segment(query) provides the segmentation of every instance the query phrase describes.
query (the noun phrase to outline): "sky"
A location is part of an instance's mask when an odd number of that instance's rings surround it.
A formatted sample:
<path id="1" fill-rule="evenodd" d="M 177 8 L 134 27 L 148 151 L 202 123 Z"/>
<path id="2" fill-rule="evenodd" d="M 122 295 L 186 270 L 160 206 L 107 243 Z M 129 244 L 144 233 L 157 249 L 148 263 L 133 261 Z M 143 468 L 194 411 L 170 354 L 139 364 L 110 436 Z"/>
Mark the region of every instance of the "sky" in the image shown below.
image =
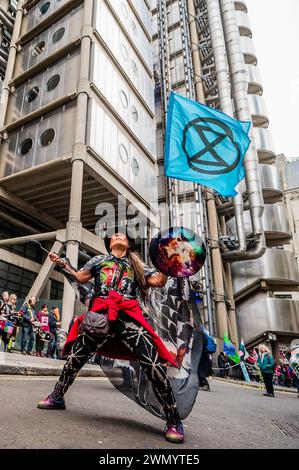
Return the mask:
<path id="1" fill-rule="evenodd" d="M 261 73 L 264 95 L 266 101 L 270 123 L 269 129 L 273 136 L 276 154 L 284 153 L 287 158 L 299 157 L 299 129 L 298 125 L 299 89 L 299 0 L 247 0 L 248 12 L 253 34 L 253 39 L 258 61 L 258 66 Z"/>

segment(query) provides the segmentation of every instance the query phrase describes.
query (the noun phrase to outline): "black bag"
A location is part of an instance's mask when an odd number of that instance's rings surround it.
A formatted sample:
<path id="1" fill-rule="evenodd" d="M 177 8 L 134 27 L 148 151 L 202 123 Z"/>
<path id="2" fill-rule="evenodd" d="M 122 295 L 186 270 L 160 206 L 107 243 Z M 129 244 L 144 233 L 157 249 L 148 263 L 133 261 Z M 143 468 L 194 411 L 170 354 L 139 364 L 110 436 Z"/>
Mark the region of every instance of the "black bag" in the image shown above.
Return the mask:
<path id="1" fill-rule="evenodd" d="M 110 327 L 108 317 L 108 312 L 107 309 L 104 313 L 100 312 L 98 313 L 89 311 L 84 315 L 83 320 L 80 326 L 80 333 L 85 333 L 92 336 L 97 337 L 105 337 L 109 332 Z"/>

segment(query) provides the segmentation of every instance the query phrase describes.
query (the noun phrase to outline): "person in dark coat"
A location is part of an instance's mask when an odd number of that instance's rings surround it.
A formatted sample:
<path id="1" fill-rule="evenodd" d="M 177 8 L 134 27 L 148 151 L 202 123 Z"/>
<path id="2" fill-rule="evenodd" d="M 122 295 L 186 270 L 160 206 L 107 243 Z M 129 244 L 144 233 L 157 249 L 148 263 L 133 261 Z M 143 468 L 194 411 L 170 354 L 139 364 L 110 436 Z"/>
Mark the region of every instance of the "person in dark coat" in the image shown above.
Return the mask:
<path id="1" fill-rule="evenodd" d="M 218 356 L 218 366 L 221 370 L 220 371 L 220 376 L 223 378 L 228 377 L 229 367 L 230 365 L 228 355 L 224 352 L 222 350 Z"/>
<path id="2" fill-rule="evenodd" d="M 34 341 L 33 322 L 37 320 L 35 309 L 36 299 L 34 296 L 29 299 L 28 303 L 25 304 L 21 310 L 22 319 L 23 319 L 22 331 L 21 346 L 21 350 L 22 354 L 26 354 L 26 345 L 28 340 L 27 354 L 32 356 L 32 352 Z"/>
<path id="3" fill-rule="evenodd" d="M 199 387 L 204 391 L 210 391 L 210 387 L 209 383 L 207 379 L 212 373 L 212 354 L 205 350 L 207 344 L 207 340 L 205 335 L 203 335 L 203 339 L 204 343 L 203 346 L 203 350 L 200 361 L 198 367 L 198 373 Z"/>

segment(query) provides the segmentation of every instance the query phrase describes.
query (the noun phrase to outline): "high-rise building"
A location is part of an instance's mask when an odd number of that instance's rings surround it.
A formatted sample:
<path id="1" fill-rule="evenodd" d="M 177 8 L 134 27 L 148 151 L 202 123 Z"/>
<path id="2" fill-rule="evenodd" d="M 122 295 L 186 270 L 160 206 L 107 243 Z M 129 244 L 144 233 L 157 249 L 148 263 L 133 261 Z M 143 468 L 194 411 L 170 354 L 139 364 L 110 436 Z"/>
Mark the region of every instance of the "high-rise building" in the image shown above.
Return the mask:
<path id="1" fill-rule="evenodd" d="M 254 46 L 248 12 L 249 7 L 245 1 L 222 0 L 181 0 L 173 1 L 159 0 L 154 6 L 153 14 L 157 88 L 156 97 L 160 98 L 162 113 L 156 112 L 158 123 L 157 131 L 159 175 L 159 198 L 182 208 L 173 213 L 173 220 L 186 221 L 185 202 L 193 201 L 191 223 L 201 231 L 209 248 L 210 255 L 201 282 L 204 294 L 204 321 L 220 340 L 226 330 L 234 341 L 243 338 L 248 346 L 252 346 L 267 340 L 275 352 L 281 344 L 289 343 L 290 339 L 299 335 L 299 302 L 283 294 L 287 291 L 298 291 L 299 274 L 293 251 L 282 248 L 290 242 L 291 236 L 283 194 L 282 182 L 275 162 L 276 157 L 271 136 L 256 52 Z M 232 200 L 223 198 L 205 188 L 195 188 L 189 183 L 164 180 L 163 167 L 163 135 L 167 110 L 167 96 L 171 90 L 195 99 L 241 120 L 251 120 L 253 125 L 251 135 L 252 145 L 245 158 L 246 178 L 239 186 L 237 197 Z M 198 202 L 201 206 L 197 216 Z"/>
<path id="2" fill-rule="evenodd" d="M 158 209 L 153 209 L 157 195 L 154 90 L 151 33 L 151 13 L 147 1 L 91 0 L 20 0 L 17 5 L 5 79 L 3 84 L 0 116 L 1 148 L 0 152 L 1 256 L 0 286 L 21 296 L 36 295 L 44 299 L 63 300 L 63 326 L 66 330 L 73 313 L 75 298 L 73 290 L 62 278 L 48 259 L 42 258 L 42 252 L 32 244 L 23 244 L 32 238 L 43 242 L 47 248 L 60 253 L 65 249 L 66 255 L 74 265 L 84 262 L 87 254 L 104 252 L 103 240 L 95 234 L 115 209 L 121 224 L 126 216 L 126 206 L 130 205 L 131 217 L 134 207 L 149 221 L 156 223 Z M 119 196 L 125 197 L 124 207 L 119 203 Z"/>
<path id="3" fill-rule="evenodd" d="M 151 228 L 182 224 L 196 230 L 203 238 L 208 248 L 207 262 L 192 285 L 203 294 L 202 310 L 204 323 L 220 342 L 227 331 L 234 343 L 243 337 L 248 347 L 266 340 L 275 348 L 299 335 L 299 304 L 282 293 L 298 291 L 299 273 L 293 252 L 282 248 L 290 242 L 291 236 L 269 125 L 246 2 L 239 0 L 20 0 L 16 5 L 0 108 L 0 210 L 1 214 L 0 243 L 0 289 L 15 290 L 21 298 L 30 295 L 62 302 L 65 329 L 73 314 L 75 303 L 73 291 L 38 248 L 27 241 L 32 238 L 41 241 L 45 247 L 66 255 L 74 265 L 82 265 L 87 256 L 104 250 L 103 241 L 97 236 L 115 212 L 121 224 L 135 215 L 135 208 L 142 215 L 150 239 Z M 238 196 L 232 199 L 222 197 L 207 188 L 181 181 L 164 179 L 163 146 L 168 97 L 171 90 L 216 108 L 238 119 L 252 121 L 252 145 L 245 158 L 246 178 L 238 187 Z M 147 258 L 147 237 L 140 240 L 139 249 Z"/>

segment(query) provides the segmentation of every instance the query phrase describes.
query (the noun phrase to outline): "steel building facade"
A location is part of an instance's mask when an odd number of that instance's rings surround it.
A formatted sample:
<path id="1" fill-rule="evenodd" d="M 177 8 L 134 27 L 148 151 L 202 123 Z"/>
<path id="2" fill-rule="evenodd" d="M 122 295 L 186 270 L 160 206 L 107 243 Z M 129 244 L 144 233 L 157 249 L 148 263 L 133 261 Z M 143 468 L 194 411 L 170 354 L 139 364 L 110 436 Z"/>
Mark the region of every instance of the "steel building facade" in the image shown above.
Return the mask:
<path id="1" fill-rule="evenodd" d="M 95 235 L 95 228 L 101 229 L 102 204 L 109 204 L 117 213 L 119 195 L 126 198 L 125 205 L 132 204 L 150 221 L 156 223 L 157 212 L 152 208 L 157 198 L 155 123 L 154 118 L 154 90 L 151 36 L 151 12 L 147 3 L 142 1 L 65 0 L 18 2 L 5 79 L 2 87 L 1 122 L 1 203 L 3 210 L 10 218 L 9 227 L 15 226 L 22 230 L 23 237 L 2 236 L 1 245 L 5 247 L 15 247 L 33 238 L 47 243 L 48 247 L 60 253 L 66 248 L 66 255 L 75 266 L 87 254 L 105 252 L 102 239 Z M 28 295 L 50 297 L 49 279 L 62 282 L 61 276 L 47 260 L 42 260 L 38 267 L 35 259 L 35 279 Z M 66 328 L 73 315 L 75 298 L 71 287 L 65 284 L 63 291 L 63 327 Z M 26 257 L 7 254 L 7 250 L 3 249 L 6 262 L 33 269 Z M 123 214 L 117 214 L 122 222 L 126 215 L 126 205 Z"/>
<path id="2" fill-rule="evenodd" d="M 158 127 L 157 131 L 159 174 L 159 199 L 179 202 L 188 198 L 194 201 L 194 215 L 198 198 L 191 184 L 182 182 L 171 184 L 163 178 L 163 134 L 167 109 L 166 95 L 171 89 L 221 110 L 242 120 L 251 120 L 253 125 L 251 137 L 252 145 L 245 160 L 246 178 L 239 186 L 239 194 L 233 201 L 224 199 L 204 188 L 200 188 L 203 216 L 200 220 L 210 253 L 211 267 L 207 285 L 211 287 L 212 302 L 204 301 L 204 321 L 220 340 L 226 330 L 234 341 L 243 338 L 248 347 L 267 340 L 275 352 L 282 345 L 286 345 L 299 334 L 299 317 L 297 296 L 284 295 L 288 292 L 298 293 L 298 269 L 293 251 L 289 247 L 291 235 L 283 193 L 282 181 L 277 166 L 263 91 L 248 13 L 248 2 L 227 0 L 161 1 L 154 5 L 154 41 L 156 53 L 157 83 L 160 90 L 162 113 L 157 112 Z M 204 295 L 210 294 L 202 278 Z M 207 314 L 210 307 L 212 315 Z"/>

